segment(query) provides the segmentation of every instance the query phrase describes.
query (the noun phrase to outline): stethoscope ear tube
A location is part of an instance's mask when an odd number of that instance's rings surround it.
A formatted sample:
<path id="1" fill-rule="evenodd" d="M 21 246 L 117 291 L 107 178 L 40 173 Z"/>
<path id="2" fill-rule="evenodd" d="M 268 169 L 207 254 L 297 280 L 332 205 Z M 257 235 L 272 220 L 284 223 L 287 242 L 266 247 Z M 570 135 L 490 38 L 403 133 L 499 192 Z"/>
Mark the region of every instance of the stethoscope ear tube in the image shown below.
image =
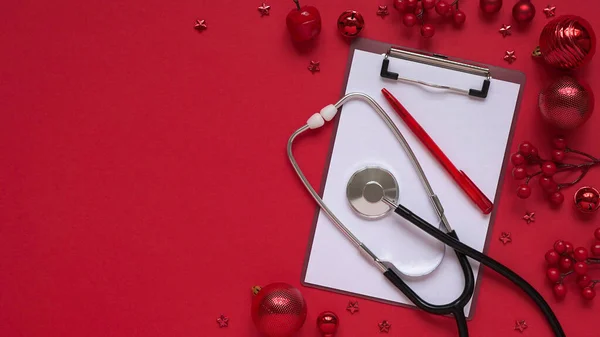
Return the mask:
<path id="1" fill-rule="evenodd" d="M 556 337 L 566 337 L 560 323 L 549 305 L 539 293 L 525 280 L 507 267 L 488 256 L 462 243 L 454 236 L 449 235 L 440 230 L 415 214 L 407 208 L 399 204 L 394 212 L 412 223 L 431 236 L 447 245 L 456 251 L 461 253 L 481 263 L 506 278 L 519 287 L 533 300 L 543 313 L 551 327 Z"/>

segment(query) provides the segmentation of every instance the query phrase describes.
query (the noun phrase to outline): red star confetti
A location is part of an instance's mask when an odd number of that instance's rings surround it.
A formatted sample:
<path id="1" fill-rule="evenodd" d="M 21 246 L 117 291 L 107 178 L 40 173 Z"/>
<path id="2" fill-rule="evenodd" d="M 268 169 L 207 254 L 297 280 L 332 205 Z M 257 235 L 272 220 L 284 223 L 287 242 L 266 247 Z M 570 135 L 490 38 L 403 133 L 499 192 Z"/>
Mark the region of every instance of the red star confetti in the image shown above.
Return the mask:
<path id="1" fill-rule="evenodd" d="M 511 25 L 507 25 L 503 24 L 501 28 L 499 29 L 499 33 L 504 37 L 511 35 Z"/>
<path id="2" fill-rule="evenodd" d="M 389 15 L 389 13 L 387 5 L 380 5 L 378 6 L 377 15 L 382 17 L 383 18 L 388 15 Z"/>
<path id="3" fill-rule="evenodd" d="M 199 31 L 203 31 L 207 29 L 206 21 L 204 20 L 197 19 L 195 23 L 194 28 L 195 29 Z"/>
<path id="4" fill-rule="evenodd" d="M 318 61 L 310 61 L 310 62 L 307 68 L 310 71 L 314 74 L 316 72 L 320 72 L 320 62 Z"/>
<path id="5" fill-rule="evenodd" d="M 530 222 L 535 222 L 535 212 L 526 212 L 524 216 L 523 215 L 523 220 L 528 224 L 532 223 Z"/>
<path id="6" fill-rule="evenodd" d="M 515 324 L 514 330 L 517 330 L 522 333 L 528 328 L 527 324 L 525 320 L 519 320 L 521 321 L 516 321 Z"/>
<path id="7" fill-rule="evenodd" d="M 267 15 L 269 15 L 270 9 L 271 7 L 265 3 L 264 2 L 257 8 L 261 15 L 261 17 Z"/>
<path id="8" fill-rule="evenodd" d="M 348 311 L 352 314 L 359 311 L 359 306 L 358 301 L 349 301 L 346 310 Z"/>
<path id="9" fill-rule="evenodd" d="M 384 320 L 380 323 L 378 323 L 379 329 L 381 333 L 388 333 L 390 328 L 391 328 L 391 324 L 386 320 Z"/>
<path id="10" fill-rule="evenodd" d="M 517 58 L 515 54 L 515 53 L 514 49 L 513 51 L 506 51 L 504 58 L 504 60 L 510 64 L 511 64 L 516 61 Z"/>
<path id="11" fill-rule="evenodd" d="M 543 9 L 543 11 L 547 18 L 554 17 L 555 15 L 555 13 L 556 7 L 552 5 L 548 5 L 547 7 Z"/>
<path id="12" fill-rule="evenodd" d="M 508 243 L 512 242 L 511 233 L 509 232 L 502 232 L 500 237 L 499 239 L 505 246 Z"/>
<path id="13" fill-rule="evenodd" d="M 216 320 L 220 328 L 224 328 L 228 327 L 228 324 L 229 318 L 228 318 L 224 315 L 220 315 Z"/>

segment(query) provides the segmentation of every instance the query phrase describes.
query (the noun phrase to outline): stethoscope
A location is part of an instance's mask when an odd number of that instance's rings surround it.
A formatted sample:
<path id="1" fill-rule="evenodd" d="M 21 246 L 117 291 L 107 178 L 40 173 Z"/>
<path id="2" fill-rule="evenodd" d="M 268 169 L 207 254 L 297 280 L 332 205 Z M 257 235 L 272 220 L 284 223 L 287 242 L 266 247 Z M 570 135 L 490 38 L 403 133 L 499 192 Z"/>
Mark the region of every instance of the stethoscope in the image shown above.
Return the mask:
<path id="1" fill-rule="evenodd" d="M 446 218 L 442 204 L 434 192 L 417 158 L 406 140 L 390 117 L 374 99 L 364 93 L 348 93 L 336 103 L 328 105 L 310 117 L 305 125 L 294 132 L 290 137 L 287 144 L 287 154 L 294 169 L 304 185 L 325 214 L 344 235 L 370 260 L 379 268 L 387 279 L 420 309 L 435 315 L 453 315 L 456 321 L 460 337 L 468 337 L 468 329 L 464 309 L 474 293 L 474 276 L 467 257 L 477 261 L 490 268 L 518 286 L 535 302 L 546 318 L 556 337 L 565 337 L 565 334 L 557 318 L 546 301 L 530 284 L 510 269 L 484 254 L 462 243 Z M 412 163 L 442 224 L 442 231 L 397 202 L 397 190 L 396 181 L 389 171 L 379 167 L 367 167 L 360 170 L 351 177 L 347 186 L 346 196 L 353 210 L 363 216 L 375 219 L 387 215 L 393 211 L 428 234 L 454 250 L 463 272 L 465 284 L 462 293 L 452 302 L 442 305 L 432 304 L 424 300 L 409 287 L 399 275 L 403 274 L 390 262 L 381 260 L 342 223 L 325 203 L 304 175 L 293 155 L 292 147 L 296 138 L 307 131 L 319 128 L 335 117 L 339 109 L 347 102 L 354 99 L 366 101 L 384 121 L 401 145 Z"/>

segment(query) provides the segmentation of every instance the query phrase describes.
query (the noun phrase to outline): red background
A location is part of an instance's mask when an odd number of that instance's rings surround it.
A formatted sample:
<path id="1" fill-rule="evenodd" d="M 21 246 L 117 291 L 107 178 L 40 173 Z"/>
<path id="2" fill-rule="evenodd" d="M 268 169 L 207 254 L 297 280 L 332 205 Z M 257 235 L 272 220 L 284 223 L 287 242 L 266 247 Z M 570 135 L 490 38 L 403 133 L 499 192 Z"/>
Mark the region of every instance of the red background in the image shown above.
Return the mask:
<path id="1" fill-rule="evenodd" d="M 4 1 L 0 6 L 0 161 L 0 335 L 33 337 L 100 336 L 257 336 L 249 316 L 251 285 L 282 281 L 298 286 L 316 204 L 300 186 L 284 154 L 287 137 L 313 112 L 340 97 L 349 48 L 336 32 L 335 19 L 345 9 L 361 10 L 367 23 L 364 37 L 525 71 L 527 82 L 512 148 L 527 138 L 547 154 L 551 131 L 544 126 L 536 108 L 537 95 L 544 82 L 556 75 L 529 57 L 547 20 L 541 11 L 547 2 L 533 1 L 539 10 L 532 24 L 503 39 L 497 30 L 502 23 L 511 23 L 510 9 L 514 1 L 506 0 L 499 16 L 488 20 L 479 13 L 477 0 L 460 0 L 468 19 L 462 31 L 440 24 L 436 36 L 427 42 L 401 25 L 397 12 L 383 19 L 374 14 L 383 1 L 335 0 L 307 0 L 322 12 L 323 31 L 311 48 L 300 50 L 292 45 L 285 27 L 285 16 L 294 6 L 292 1 L 271 1 L 271 16 L 260 17 L 256 8 L 260 1 L 120 1 Z M 598 303 L 584 304 L 572 285 L 565 301 L 557 304 L 544 277 L 543 255 L 557 237 L 588 246 L 598 218 L 580 218 L 572 207 L 573 187 L 566 191 L 566 202 L 560 210 L 552 210 L 536 188 L 531 199 L 522 202 L 513 195 L 517 184 L 509 176 L 504 181 L 489 254 L 524 276 L 549 300 L 569 336 L 597 336 Z M 350 297 L 302 287 L 309 308 L 308 319 L 299 336 L 318 336 L 314 321 L 321 310 L 334 310 L 341 318 L 340 336 L 377 336 L 377 323 L 385 318 L 393 324 L 389 335 L 440 337 L 456 336 L 452 319 L 429 316 L 418 311 L 359 299 L 361 311 L 352 316 L 344 309 Z M 550 330 L 535 306 L 509 283 L 487 271 L 484 275 L 474 320 L 469 324 L 473 336 L 497 337 L 512 334 L 515 320 L 525 319 L 529 325 L 524 336 L 550 336 Z M 308 176 L 315 185 L 319 185 L 331 135 L 330 128 L 304 140 L 297 153 Z M 588 0 L 554 0 L 558 14 L 583 14 L 600 33 L 599 3 Z M 600 156 L 597 134 L 599 114 L 567 138 L 573 146 Z M 598 57 L 581 73 L 595 90 L 600 88 Z M 231 318 L 228 329 L 219 329 L 214 319 L 222 312 Z M 195 18 L 206 19 L 209 29 L 200 33 L 192 29 Z M 519 60 L 509 66 L 503 60 L 504 51 L 514 49 Z M 312 75 L 306 68 L 310 60 L 320 60 L 322 72 Z M 536 211 L 537 222 L 527 225 L 521 218 L 526 210 Z M 497 240 L 503 230 L 512 232 L 513 242 L 505 246 Z M 600 170 L 587 175 L 583 183 L 598 186 Z"/>

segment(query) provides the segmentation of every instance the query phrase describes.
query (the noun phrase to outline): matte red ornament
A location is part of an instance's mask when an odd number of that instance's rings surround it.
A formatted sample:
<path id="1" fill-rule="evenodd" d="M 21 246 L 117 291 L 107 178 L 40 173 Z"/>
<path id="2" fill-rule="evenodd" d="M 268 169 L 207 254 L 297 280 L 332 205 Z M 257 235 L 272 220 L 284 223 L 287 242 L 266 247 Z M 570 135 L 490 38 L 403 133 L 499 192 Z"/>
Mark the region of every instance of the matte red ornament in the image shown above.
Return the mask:
<path id="1" fill-rule="evenodd" d="M 577 190 L 574 196 L 574 202 L 576 207 L 580 212 L 585 213 L 593 213 L 597 211 L 600 205 L 600 192 L 596 189 L 592 187 L 587 186 L 581 188 Z"/>
<path id="2" fill-rule="evenodd" d="M 365 24 L 364 19 L 362 15 L 356 11 L 352 10 L 347 10 L 342 13 L 338 18 L 337 22 L 337 26 L 338 30 L 344 37 L 353 38 L 359 35 L 364 28 Z"/>
<path id="3" fill-rule="evenodd" d="M 294 0 L 297 7 L 289 12 L 286 18 L 286 25 L 294 41 L 301 42 L 308 41 L 318 36 L 321 30 L 321 19 L 319 11 L 314 6 L 300 6 L 298 0 Z"/>
<path id="4" fill-rule="evenodd" d="M 543 119 L 550 124 L 560 129 L 569 130 L 576 128 L 581 125 L 589 119 L 593 111 L 594 105 L 594 95 L 590 88 L 586 83 L 580 82 L 570 76 L 561 76 L 553 82 L 540 93 L 538 103 Z"/>
<path id="5" fill-rule="evenodd" d="M 336 314 L 330 311 L 326 311 L 321 313 L 317 318 L 317 327 L 323 337 L 333 337 L 337 331 L 339 324 L 339 320 Z"/>
<path id="6" fill-rule="evenodd" d="M 267 337 L 288 337 L 300 329 L 306 320 L 307 312 L 307 308 L 305 300 L 299 290 L 288 284 L 284 283 L 274 283 L 261 288 L 252 299 L 251 310 L 252 319 L 258 331 Z"/>
<path id="7" fill-rule="evenodd" d="M 533 4 L 532 4 L 530 0 L 519 0 L 514 6 L 512 10 L 512 14 L 514 19 L 519 23 L 527 23 L 533 20 L 535 16 L 535 8 Z"/>
<path id="8" fill-rule="evenodd" d="M 489 14 L 497 13 L 500 10 L 502 6 L 502 0 L 480 0 L 480 7 L 484 13 Z"/>
<path id="9" fill-rule="evenodd" d="M 564 15 L 556 18 L 546 24 L 541 33 L 539 41 L 539 51 L 544 61 L 551 66 L 561 69 L 573 70 L 582 66 L 588 63 L 595 53 L 596 45 L 596 38 L 595 33 L 591 25 L 584 19 L 578 16 L 568 15 Z"/>

